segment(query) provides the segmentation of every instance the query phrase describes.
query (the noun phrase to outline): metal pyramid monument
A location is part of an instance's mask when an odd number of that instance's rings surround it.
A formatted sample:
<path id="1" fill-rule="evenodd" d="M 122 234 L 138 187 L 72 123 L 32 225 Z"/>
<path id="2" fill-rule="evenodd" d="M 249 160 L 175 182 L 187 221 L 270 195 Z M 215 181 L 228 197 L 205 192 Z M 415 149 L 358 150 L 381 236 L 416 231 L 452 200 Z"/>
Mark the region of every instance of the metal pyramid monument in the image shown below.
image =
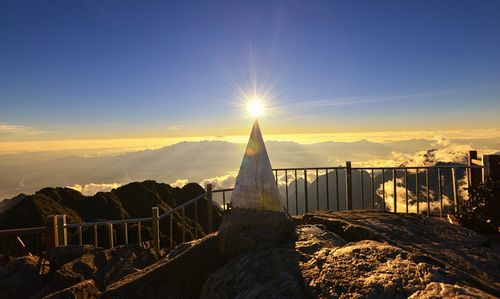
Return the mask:
<path id="1" fill-rule="evenodd" d="M 257 120 L 255 120 L 236 181 L 234 190 L 231 196 L 231 204 L 233 209 L 246 209 L 276 211 L 283 211 L 278 188 L 276 184 L 271 165 L 265 146 Z"/>

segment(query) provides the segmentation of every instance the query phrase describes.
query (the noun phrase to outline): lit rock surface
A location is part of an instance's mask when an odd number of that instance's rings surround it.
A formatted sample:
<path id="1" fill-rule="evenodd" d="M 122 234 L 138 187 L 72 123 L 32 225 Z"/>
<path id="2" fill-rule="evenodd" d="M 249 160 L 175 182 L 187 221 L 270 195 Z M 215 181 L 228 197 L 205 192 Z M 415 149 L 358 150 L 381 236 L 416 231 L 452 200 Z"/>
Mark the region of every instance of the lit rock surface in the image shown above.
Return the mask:
<path id="1" fill-rule="evenodd" d="M 416 292 L 409 297 L 409 299 L 418 299 L 416 298 L 425 299 L 452 298 L 476 298 L 493 299 L 497 297 L 491 295 L 480 290 L 470 287 L 465 286 L 453 285 L 442 283 L 432 282 L 423 290 Z"/>
<path id="2" fill-rule="evenodd" d="M 257 120 L 256 119 L 245 152 L 231 197 L 231 202 L 232 208 L 239 209 L 269 210 L 270 211 L 283 211 L 279 190 L 277 188 L 271 165 Z"/>
<path id="3" fill-rule="evenodd" d="M 91 254 L 86 253 L 56 269 L 44 287 L 44 280 L 34 274 L 35 259 L 24 258 L 8 265 L 0 271 L 0 298 L 21 298 L 12 291 L 22 290 L 27 298 L 35 287 L 47 289 L 55 281 L 71 282 L 39 297 L 63 294 L 69 298 L 326 298 L 491 298 L 500 295 L 500 254 L 497 247 L 488 245 L 487 239 L 473 232 L 441 220 L 413 214 L 406 215 L 372 211 L 326 212 L 311 213 L 294 219 L 296 227 L 271 217 L 264 221 L 253 214 L 260 211 L 240 210 L 230 217 L 254 215 L 223 232 L 213 233 L 200 240 L 181 245 L 154 263 L 142 269 L 131 269 L 128 276 L 114 275 L 113 269 L 120 266 L 119 260 L 109 259 L 107 268 L 89 262 Z M 26 285 L 32 289 L 21 290 Z M 124 260 L 134 257 L 129 255 Z"/>

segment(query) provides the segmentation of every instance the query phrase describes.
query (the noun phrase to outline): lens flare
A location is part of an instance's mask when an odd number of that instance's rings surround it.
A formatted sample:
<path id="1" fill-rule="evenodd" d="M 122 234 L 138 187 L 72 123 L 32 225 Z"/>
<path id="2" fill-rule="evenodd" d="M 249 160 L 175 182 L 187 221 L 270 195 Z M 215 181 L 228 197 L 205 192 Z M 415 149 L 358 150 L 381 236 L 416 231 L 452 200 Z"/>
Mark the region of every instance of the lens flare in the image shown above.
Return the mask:
<path id="1" fill-rule="evenodd" d="M 250 115 L 254 117 L 258 117 L 263 115 L 264 111 L 264 104 L 262 100 L 262 99 L 257 98 L 253 98 L 249 100 L 247 104 L 247 110 Z"/>

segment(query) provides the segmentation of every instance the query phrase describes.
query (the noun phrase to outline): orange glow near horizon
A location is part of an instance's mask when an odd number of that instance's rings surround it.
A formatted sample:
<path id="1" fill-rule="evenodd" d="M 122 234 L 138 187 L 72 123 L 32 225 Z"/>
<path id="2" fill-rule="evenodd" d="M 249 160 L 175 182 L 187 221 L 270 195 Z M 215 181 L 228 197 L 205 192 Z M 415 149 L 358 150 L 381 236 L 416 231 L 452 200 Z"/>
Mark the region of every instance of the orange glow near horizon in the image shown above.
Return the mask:
<path id="1" fill-rule="evenodd" d="M 0 141 L 0 154 L 9 154 L 25 152 L 60 151 L 71 151 L 77 153 L 88 153 L 92 155 L 121 153 L 126 152 L 161 148 L 181 142 L 216 141 L 224 141 L 242 144 L 246 144 L 248 137 L 247 133 L 239 135 L 211 136 L 162 137 L 138 138 L 67 139 L 61 140 L 38 140 L 16 141 Z M 310 144 L 329 141 L 340 142 L 352 142 L 360 140 L 367 140 L 373 142 L 386 142 L 421 138 L 426 135 L 426 139 L 446 138 L 451 139 L 500 138 L 500 129 L 467 129 L 463 130 L 429 130 L 407 131 L 385 131 L 363 132 L 308 133 L 300 134 L 264 134 L 265 141 L 290 141 L 305 144 Z"/>

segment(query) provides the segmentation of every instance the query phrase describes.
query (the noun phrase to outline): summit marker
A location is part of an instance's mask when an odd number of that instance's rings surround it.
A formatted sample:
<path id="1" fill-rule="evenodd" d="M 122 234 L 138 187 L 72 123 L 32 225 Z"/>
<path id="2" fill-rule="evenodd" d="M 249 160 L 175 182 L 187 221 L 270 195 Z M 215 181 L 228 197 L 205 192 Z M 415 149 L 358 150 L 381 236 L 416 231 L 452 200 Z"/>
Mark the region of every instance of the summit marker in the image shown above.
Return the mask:
<path id="1" fill-rule="evenodd" d="M 263 210 L 280 212 L 284 211 L 280 198 L 280 194 L 276 184 L 271 165 L 262 136 L 259 125 L 257 120 L 255 120 L 245 152 L 235 184 L 234 190 L 231 196 L 231 204 L 233 209 L 244 209 Z"/>

